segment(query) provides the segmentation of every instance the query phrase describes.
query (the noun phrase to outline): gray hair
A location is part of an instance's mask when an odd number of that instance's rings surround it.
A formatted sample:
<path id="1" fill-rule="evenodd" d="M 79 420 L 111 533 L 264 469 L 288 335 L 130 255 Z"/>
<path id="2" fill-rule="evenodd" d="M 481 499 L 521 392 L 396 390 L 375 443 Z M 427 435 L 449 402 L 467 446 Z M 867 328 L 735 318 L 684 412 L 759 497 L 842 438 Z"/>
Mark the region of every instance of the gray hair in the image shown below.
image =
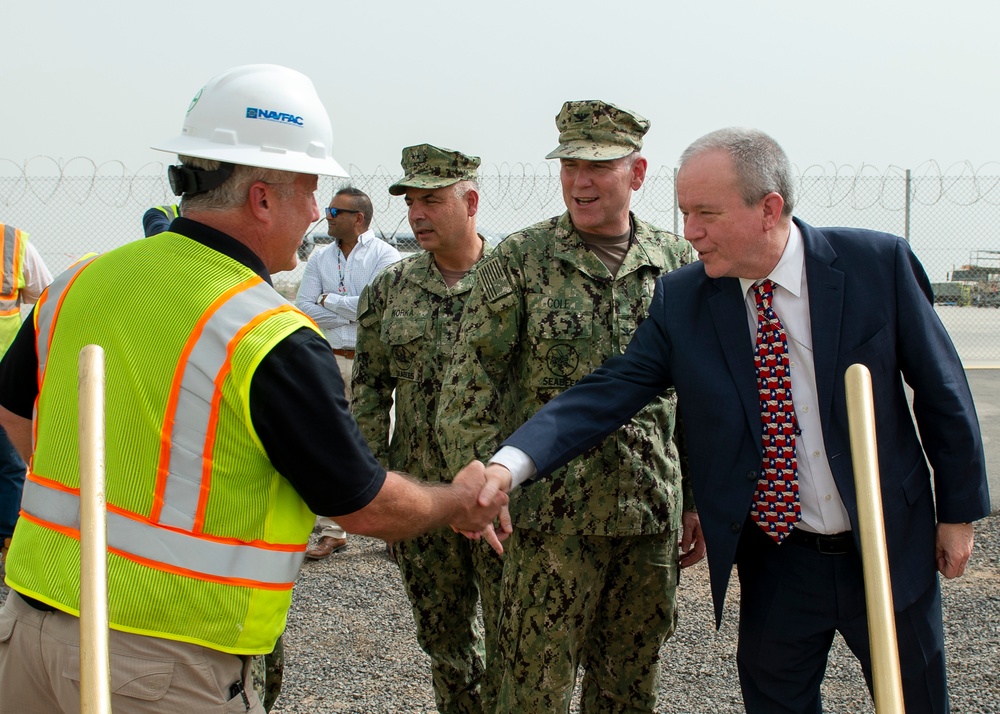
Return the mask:
<path id="1" fill-rule="evenodd" d="M 478 181 L 471 179 L 465 179 L 457 182 L 453 185 L 455 196 L 462 200 L 466 196 L 469 191 L 474 190 L 479 194 L 479 186 Z"/>
<path id="2" fill-rule="evenodd" d="M 298 174 L 291 172 L 273 169 L 267 169 L 237 164 L 232 173 L 218 188 L 192 195 L 185 195 L 181 198 L 180 209 L 182 216 L 187 210 L 206 211 L 222 211 L 241 207 L 247 200 L 249 187 L 255 182 L 260 181 L 277 187 L 278 194 L 286 197 L 293 192 L 290 186 L 295 180 Z M 181 155 L 180 162 L 189 167 L 207 170 L 216 170 L 220 165 L 219 161 Z"/>
<path id="3" fill-rule="evenodd" d="M 696 140 L 682 154 L 680 160 L 681 168 L 689 160 L 707 151 L 723 151 L 731 157 L 736 175 L 738 187 L 746 205 L 751 207 L 771 192 L 778 193 L 785 200 L 781 216 L 791 216 L 794 205 L 794 189 L 790 164 L 786 154 L 778 143 L 764 132 L 754 129 L 730 127 L 712 132 Z"/>
<path id="4" fill-rule="evenodd" d="M 347 186 L 335 192 L 334 197 L 343 195 L 348 197 L 351 201 L 351 208 L 360 212 L 363 217 L 363 227 L 366 231 L 372 222 L 373 216 L 373 205 L 369 196 L 361 190 L 352 186 Z"/>

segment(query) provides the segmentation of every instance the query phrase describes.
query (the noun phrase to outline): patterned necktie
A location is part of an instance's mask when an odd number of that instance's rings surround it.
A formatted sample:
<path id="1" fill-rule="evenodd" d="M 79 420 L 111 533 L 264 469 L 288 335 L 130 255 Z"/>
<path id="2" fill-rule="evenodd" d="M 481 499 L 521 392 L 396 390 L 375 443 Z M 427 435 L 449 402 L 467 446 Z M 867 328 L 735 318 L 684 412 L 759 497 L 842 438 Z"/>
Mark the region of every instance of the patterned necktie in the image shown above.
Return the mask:
<path id="1" fill-rule="evenodd" d="M 773 281 L 766 280 L 754 287 L 758 321 L 754 362 L 757 369 L 761 412 L 763 457 L 760 477 L 758 481 L 751 513 L 754 521 L 779 544 L 800 519 L 800 507 L 795 450 L 795 439 L 797 427 L 792 398 L 787 338 L 785 331 L 772 307 Z"/>

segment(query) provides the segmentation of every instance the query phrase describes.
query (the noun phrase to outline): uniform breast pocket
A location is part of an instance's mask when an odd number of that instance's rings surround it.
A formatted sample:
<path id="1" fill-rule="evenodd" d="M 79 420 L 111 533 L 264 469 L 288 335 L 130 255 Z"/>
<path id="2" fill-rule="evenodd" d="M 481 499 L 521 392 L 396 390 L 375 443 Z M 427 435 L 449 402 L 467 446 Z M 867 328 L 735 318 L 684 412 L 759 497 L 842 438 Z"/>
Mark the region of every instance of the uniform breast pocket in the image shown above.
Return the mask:
<path id="1" fill-rule="evenodd" d="M 648 315 L 650 305 L 655 287 L 655 276 L 646 276 L 642 283 L 635 286 L 633 291 L 621 297 L 617 311 L 617 320 L 620 344 L 620 348 L 623 352 L 634 335 L 639 325 Z"/>
<path id="2" fill-rule="evenodd" d="M 390 372 L 394 378 L 413 381 L 420 381 L 422 374 L 422 363 L 420 356 L 423 344 L 426 338 L 427 324 L 426 320 L 414 320 L 392 320 L 383 323 L 382 339 L 389 348 L 390 358 Z"/>
<path id="3" fill-rule="evenodd" d="M 639 319 L 634 314 L 622 314 L 619 318 L 620 342 L 620 347 L 623 353 L 630 342 L 635 333 L 639 323 Z"/>
<path id="4" fill-rule="evenodd" d="M 531 313 L 529 319 L 529 333 L 532 337 L 533 348 L 529 370 L 532 384 L 536 389 L 560 391 L 570 386 L 592 369 L 591 358 L 591 341 L 593 337 L 592 313 L 546 311 Z"/>

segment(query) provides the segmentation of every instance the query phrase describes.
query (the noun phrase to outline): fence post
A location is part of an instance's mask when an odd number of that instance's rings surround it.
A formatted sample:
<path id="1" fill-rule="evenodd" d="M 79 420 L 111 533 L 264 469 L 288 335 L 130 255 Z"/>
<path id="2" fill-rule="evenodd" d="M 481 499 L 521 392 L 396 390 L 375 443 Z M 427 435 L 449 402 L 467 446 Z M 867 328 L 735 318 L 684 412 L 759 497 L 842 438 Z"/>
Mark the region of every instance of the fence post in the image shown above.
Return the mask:
<path id="1" fill-rule="evenodd" d="M 910 242 L 911 205 L 911 170 L 906 168 L 905 175 L 904 229 L 904 238 L 908 244 Z"/>
<path id="2" fill-rule="evenodd" d="M 676 166 L 673 170 L 673 233 L 680 236 L 679 229 L 679 210 L 677 192 L 677 181 L 678 169 Z"/>

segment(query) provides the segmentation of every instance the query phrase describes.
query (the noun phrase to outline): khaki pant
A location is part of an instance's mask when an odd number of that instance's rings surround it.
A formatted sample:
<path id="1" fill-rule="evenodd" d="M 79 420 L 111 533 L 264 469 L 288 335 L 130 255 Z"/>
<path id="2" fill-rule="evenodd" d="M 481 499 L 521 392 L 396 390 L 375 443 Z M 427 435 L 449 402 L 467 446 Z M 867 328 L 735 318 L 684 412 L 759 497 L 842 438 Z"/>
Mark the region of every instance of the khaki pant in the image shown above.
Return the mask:
<path id="1" fill-rule="evenodd" d="M 251 685 L 249 659 L 192 644 L 111 630 L 109 636 L 112 701 L 112 711 L 133 714 L 160 714 L 164 712 L 219 713 L 250 712 L 264 714 L 264 709 Z M 15 591 L 11 591 L 0 614 L 0 714 L 68 714 L 80 711 L 80 646 L 78 618 L 59 611 L 44 612 L 33 609 Z"/>

